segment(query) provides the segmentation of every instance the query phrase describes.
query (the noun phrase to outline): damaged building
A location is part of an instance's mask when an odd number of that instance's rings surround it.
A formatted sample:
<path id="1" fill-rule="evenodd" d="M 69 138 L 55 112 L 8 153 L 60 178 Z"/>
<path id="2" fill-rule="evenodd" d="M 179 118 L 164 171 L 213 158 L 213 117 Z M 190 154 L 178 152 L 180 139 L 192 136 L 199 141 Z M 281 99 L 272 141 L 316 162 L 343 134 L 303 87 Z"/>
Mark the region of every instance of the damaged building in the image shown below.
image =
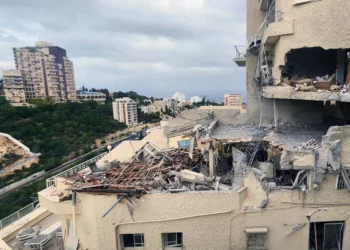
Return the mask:
<path id="1" fill-rule="evenodd" d="M 258 127 L 254 125 L 221 125 L 215 120 L 209 123 L 193 124 L 192 133 L 187 133 L 191 140 L 189 147 L 159 149 L 149 142 L 138 148 L 132 157 L 121 161 L 113 161 L 104 166 L 87 166 L 79 171 L 70 171 L 64 175 L 58 175 L 49 180 L 47 188 L 39 193 L 40 204 L 55 214 L 60 214 L 66 247 L 73 243 L 80 249 L 257 249 L 346 249 L 350 247 L 350 231 L 345 227 L 349 220 L 350 206 L 350 157 L 347 153 L 350 147 L 350 126 L 332 126 L 325 132 L 322 127 L 293 127 L 283 126 L 278 133 L 270 126 Z"/>
<path id="2" fill-rule="evenodd" d="M 350 208 L 350 134 L 349 115 L 346 111 L 350 97 L 348 86 L 350 82 L 349 55 L 350 42 L 346 11 L 350 6 L 350 2 L 338 0 L 247 0 L 247 46 L 245 51 L 237 53 L 235 60 L 239 66 L 245 66 L 247 73 L 247 114 L 237 110 L 193 110 L 182 113 L 161 129 L 154 130 L 141 141 L 126 141 L 102 157 L 95 165 L 75 167 L 47 180 L 47 188 L 38 193 L 41 206 L 61 216 L 63 238 L 67 249 L 171 249 L 292 250 L 298 249 L 313 250 L 341 250 L 350 249 L 350 232 L 348 228 Z"/>
<path id="3" fill-rule="evenodd" d="M 261 113 L 262 122 L 274 123 L 276 127 L 280 124 L 291 123 L 307 123 L 311 124 L 328 122 L 332 125 L 341 125 L 348 124 L 350 119 L 347 110 L 350 100 L 349 86 L 350 82 L 350 47 L 348 17 L 346 10 L 350 8 L 349 1 L 334 0 L 247 0 L 247 39 L 246 52 L 238 53 L 234 61 L 240 66 L 245 66 L 247 74 L 247 93 L 248 111 L 250 118 L 258 121 Z"/>

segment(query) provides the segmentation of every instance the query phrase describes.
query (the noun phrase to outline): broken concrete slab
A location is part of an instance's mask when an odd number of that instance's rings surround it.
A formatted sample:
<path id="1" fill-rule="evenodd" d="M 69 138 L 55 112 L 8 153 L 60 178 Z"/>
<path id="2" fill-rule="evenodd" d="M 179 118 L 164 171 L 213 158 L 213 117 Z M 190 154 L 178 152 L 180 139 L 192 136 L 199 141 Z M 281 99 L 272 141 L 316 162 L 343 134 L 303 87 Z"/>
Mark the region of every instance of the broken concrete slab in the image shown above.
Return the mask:
<path id="1" fill-rule="evenodd" d="M 330 146 L 329 147 L 328 159 L 328 163 L 332 168 L 334 171 L 338 171 L 340 168 L 340 149 L 341 141 L 339 140 L 335 140 L 337 141 L 332 142 Z"/>

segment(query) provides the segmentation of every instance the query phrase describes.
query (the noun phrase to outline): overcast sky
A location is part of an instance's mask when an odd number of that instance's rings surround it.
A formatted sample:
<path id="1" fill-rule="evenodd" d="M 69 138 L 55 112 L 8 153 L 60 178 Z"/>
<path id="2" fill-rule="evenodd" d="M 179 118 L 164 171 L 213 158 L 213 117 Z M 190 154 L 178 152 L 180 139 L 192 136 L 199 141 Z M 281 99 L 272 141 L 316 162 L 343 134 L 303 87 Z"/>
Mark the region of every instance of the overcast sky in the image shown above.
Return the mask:
<path id="1" fill-rule="evenodd" d="M 234 45 L 245 44 L 245 1 L 241 0 L 59 0 L 0 0 L 0 69 L 10 69 L 15 67 L 13 58 L 12 47 L 32 46 L 38 40 L 48 41 L 66 49 L 69 58 L 73 61 L 77 88 L 82 86 L 98 88 L 107 88 L 111 91 L 126 91 L 133 90 L 141 94 L 158 97 L 167 97 L 177 91 L 185 93 L 188 98 L 192 95 L 207 96 L 222 99 L 225 93 L 245 93 L 245 69 L 237 67 L 231 60 L 235 54 Z"/>

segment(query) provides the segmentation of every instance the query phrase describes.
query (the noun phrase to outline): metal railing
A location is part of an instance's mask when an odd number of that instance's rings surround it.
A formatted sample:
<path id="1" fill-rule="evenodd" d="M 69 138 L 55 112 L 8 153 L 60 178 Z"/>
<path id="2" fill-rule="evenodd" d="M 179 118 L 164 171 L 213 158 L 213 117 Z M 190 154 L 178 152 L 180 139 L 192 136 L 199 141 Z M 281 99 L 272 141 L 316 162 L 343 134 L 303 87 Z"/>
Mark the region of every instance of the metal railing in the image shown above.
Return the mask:
<path id="1" fill-rule="evenodd" d="M 267 14 L 265 18 L 265 27 L 267 27 L 270 23 L 282 21 L 282 12 L 280 11 L 272 11 L 268 13 Z"/>
<path id="2" fill-rule="evenodd" d="M 46 180 L 46 186 L 49 187 L 53 185 L 55 185 L 55 178 L 60 177 L 69 177 L 74 175 L 78 172 L 87 167 L 92 163 L 94 163 L 98 161 L 100 159 L 108 153 L 106 152 L 103 153 L 88 160 L 71 168 L 64 171 Z"/>
<path id="3" fill-rule="evenodd" d="M 24 207 L 12 214 L 0 220 L 0 229 L 2 229 L 7 226 L 18 220 L 31 212 L 35 210 L 38 204 L 38 201 L 34 201 L 34 202 Z"/>
<path id="4" fill-rule="evenodd" d="M 236 57 L 234 58 L 246 58 L 246 46 L 242 45 L 240 46 L 235 46 L 236 53 Z"/>

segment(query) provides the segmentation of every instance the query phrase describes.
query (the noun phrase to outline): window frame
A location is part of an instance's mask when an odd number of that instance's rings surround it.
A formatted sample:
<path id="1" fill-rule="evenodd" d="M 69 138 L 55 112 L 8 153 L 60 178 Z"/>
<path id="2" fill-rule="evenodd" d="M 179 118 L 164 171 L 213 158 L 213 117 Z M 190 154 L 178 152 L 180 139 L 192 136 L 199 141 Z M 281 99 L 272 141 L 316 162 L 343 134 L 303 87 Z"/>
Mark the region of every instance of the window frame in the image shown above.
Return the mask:
<path id="1" fill-rule="evenodd" d="M 336 180 L 335 187 L 336 190 L 340 190 L 347 189 L 344 181 L 340 173 L 337 176 Z M 348 176 L 350 179 L 350 169 L 344 169 Z M 338 186 L 342 185 L 341 186 L 341 187 Z"/>
<path id="2" fill-rule="evenodd" d="M 122 249 L 139 248 L 144 248 L 145 246 L 144 233 L 127 233 L 125 234 L 120 234 L 120 238 L 121 246 Z M 124 240 L 124 236 L 128 236 L 132 235 L 133 239 L 133 246 L 125 246 Z M 136 237 L 140 237 L 140 240 L 139 238 L 136 242 Z"/>
<path id="3" fill-rule="evenodd" d="M 181 232 L 169 232 L 165 233 L 162 233 L 163 245 L 163 249 L 172 248 L 183 248 L 183 233 Z M 169 235 L 174 235 L 174 240 L 169 240 Z"/>
<path id="4" fill-rule="evenodd" d="M 247 238 L 246 245 L 246 249 L 249 250 L 267 250 L 268 248 L 268 241 L 267 232 L 258 232 L 254 233 L 246 233 Z M 256 246 L 249 246 L 254 244 L 254 242 L 250 242 L 250 240 L 252 241 L 255 239 L 250 239 L 250 237 L 255 237 L 253 236 L 264 237 L 263 239 L 257 239 L 260 241 L 264 244 L 264 246 L 260 246 L 257 244 L 254 245 Z"/>

